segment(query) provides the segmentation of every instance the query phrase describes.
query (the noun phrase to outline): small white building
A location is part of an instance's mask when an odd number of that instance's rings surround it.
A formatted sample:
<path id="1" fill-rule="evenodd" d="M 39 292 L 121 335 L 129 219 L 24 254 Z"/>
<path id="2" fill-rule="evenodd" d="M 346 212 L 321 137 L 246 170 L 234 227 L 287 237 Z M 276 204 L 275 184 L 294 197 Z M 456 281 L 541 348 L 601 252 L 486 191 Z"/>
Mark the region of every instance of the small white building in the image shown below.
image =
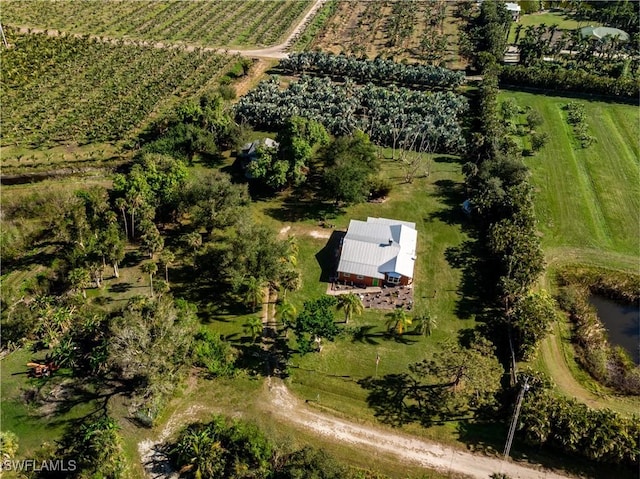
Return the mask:
<path id="1" fill-rule="evenodd" d="M 511 14 L 513 21 L 518 21 L 520 16 L 521 10 L 521 8 L 519 4 L 515 3 L 506 3 L 505 5 L 508 12 Z"/>

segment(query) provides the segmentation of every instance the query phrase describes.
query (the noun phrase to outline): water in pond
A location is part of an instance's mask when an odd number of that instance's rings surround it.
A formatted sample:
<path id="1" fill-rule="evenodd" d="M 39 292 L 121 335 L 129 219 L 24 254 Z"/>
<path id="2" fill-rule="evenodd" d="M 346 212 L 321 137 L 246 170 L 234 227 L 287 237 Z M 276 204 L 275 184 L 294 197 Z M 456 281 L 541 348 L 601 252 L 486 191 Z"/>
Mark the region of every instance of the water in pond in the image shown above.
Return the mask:
<path id="1" fill-rule="evenodd" d="M 604 325 L 608 332 L 608 337 L 611 344 L 622 346 L 631 356 L 636 364 L 640 364 L 640 308 L 636 305 L 625 305 L 600 296 L 595 295 L 590 298 L 591 304 L 596 308 L 598 316 Z"/>

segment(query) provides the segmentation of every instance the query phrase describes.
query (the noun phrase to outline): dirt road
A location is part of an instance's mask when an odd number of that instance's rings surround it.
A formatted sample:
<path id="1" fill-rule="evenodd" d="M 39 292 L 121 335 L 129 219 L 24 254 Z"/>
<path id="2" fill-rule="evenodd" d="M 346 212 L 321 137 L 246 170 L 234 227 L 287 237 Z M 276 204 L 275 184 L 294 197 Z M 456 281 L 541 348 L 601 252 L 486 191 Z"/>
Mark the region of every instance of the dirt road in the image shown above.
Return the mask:
<path id="1" fill-rule="evenodd" d="M 281 59 L 286 57 L 288 48 L 295 40 L 300 33 L 301 33 L 318 10 L 328 0 L 316 0 L 314 4 L 295 27 L 285 41 L 279 44 L 267 48 L 246 50 L 242 49 L 227 49 L 219 47 L 202 47 L 202 50 L 230 54 L 237 54 L 248 57 L 255 57 L 277 59 Z M 127 39 L 123 43 L 150 46 L 163 49 L 168 48 L 183 48 L 189 51 L 192 51 L 201 46 L 185 42 L 155 42 L 144 40 L 131 40 Z M 68 33 L 53 29 L 30 28 L 23 26 L 18 26 L 20 33 L 43 33 L 46 31 L 49 36 L 57 36 Z M 89 38 L 105 42 L 118 42 L 122 39 L 97 35 L 89 35 Z M 77 33 L 71 35 L 78 38 L 85 36 L 85 35 Z"/>
<path id="2" fill-rule="evenodd" d="M 550 470 L 537 469 L 519 464 L 504 461 L 499 458 L 477 455 L 417 438 L 369 426 L 358 424 L 315 411 L 292 394 L 280 380 L 271 379 L 269 386 L 269 410 L 282 420 L 339 442 L 347 443 L 360 448 L 370 449 L 374 453 L 381 453 L 396 457 L 400 463 L 411 463 L 442 471 L 459 473 L 480 479 L 488 479 L 492 473 L 501 472 L 514 479 L 556 479 L 569 477 Z"/>

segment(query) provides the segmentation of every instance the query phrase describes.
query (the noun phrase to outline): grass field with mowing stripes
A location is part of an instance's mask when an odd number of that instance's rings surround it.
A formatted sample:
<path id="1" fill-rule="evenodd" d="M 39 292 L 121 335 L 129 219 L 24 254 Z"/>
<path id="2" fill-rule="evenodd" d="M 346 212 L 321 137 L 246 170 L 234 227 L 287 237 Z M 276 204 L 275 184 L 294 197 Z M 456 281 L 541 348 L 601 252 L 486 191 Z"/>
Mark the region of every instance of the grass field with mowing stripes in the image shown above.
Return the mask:
<path id="1" fill-rule="evenodd" d="M 524 160 L 532 173 L 532 183 L 536 189 L 535 208 L 543 235 L 542 242 L 547 253 L 553 253 L 554 248 L 569 247 L 573 249 L 596 250 L 628 256 L 638 257 L 640 242 L 640 176 L 638 130 L 640 111 L 637 106 L 599 101 L 592 101 L 518 92 L 504 91 L 501 98 L 513 97 L 521 108 L 530 107 L 540 112 L 545 120 L 540 131 L 548 133 L 549 141 L 539 152 Z M 566 113 L 562 108 L 572 100 L 584 105 L 589 133 L 597 139 L 589 148 L 581 148 L 570 125 L 566 121 Z M 603 267 L 609 264 L 603 255 Z"/>

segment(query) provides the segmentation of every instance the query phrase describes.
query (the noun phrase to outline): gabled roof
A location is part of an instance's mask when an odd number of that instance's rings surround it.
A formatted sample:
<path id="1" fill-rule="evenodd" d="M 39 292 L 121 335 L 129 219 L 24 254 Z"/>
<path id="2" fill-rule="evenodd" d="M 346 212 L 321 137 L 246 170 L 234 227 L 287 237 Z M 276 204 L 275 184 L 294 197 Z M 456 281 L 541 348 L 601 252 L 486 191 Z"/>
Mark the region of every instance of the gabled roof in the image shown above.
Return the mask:
<path id="1" fill-rule="evenodd" d="M 413 223 L 383 218 L 376 218 L 368 217 L 367 221 L 351 220 L 347 233 L 343 240 L 342 249 L 338 270 L 340 272 L 382 279 L 389 273 L 393 273 L 412 278 L 416 256 L 417 232 Z"/>
<path id="2" fill-rule="evenodd" d="M 259 146 L 263 145 L 268 148 L 279 148 L 279 143 L 274 140 L 270 138 L 265 138 L 261 139 L 257 139 L 252 142 L 244 144 L 241 149 L 241 155 L 249 157 L 256 155 L 256 151 Z"/>

